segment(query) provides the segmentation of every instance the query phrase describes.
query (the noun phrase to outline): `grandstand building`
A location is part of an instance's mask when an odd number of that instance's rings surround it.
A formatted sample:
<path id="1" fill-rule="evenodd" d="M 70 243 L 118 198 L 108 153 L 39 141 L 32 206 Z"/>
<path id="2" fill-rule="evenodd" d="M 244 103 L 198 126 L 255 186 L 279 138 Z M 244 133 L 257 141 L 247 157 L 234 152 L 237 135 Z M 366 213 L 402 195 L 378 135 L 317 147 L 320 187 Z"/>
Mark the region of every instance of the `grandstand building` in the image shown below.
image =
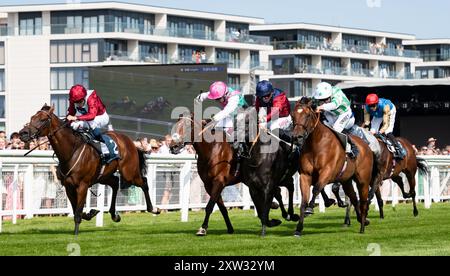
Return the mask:
<path id="1" fill-rule="evenodd" d="M 30 111 L 38 110 L 44 102 L 56 104 L 58 115 L 65 115 L 67 108 L 67 91 L 75 83 L 89 84 L 89 67 L 116 65 L 209 63 L 224 63 L 228 65 L 228 83 L 233 87 L 242 89 L 246 93 L 250 93 L 250 86 L 260 74 L 271 75 L 262 58 L 261 52 L 273 49 L 267 37 L 256 36 L 249 33 L 250 25 L 264 24 L 264 19 L 232 15 L 156 7 L 116 2 L 103 2 L 101 3 L 89 3 L 5 6 L 0 7 L 0 127 L 10 133 L 19 129 L 30 119 Z"/>

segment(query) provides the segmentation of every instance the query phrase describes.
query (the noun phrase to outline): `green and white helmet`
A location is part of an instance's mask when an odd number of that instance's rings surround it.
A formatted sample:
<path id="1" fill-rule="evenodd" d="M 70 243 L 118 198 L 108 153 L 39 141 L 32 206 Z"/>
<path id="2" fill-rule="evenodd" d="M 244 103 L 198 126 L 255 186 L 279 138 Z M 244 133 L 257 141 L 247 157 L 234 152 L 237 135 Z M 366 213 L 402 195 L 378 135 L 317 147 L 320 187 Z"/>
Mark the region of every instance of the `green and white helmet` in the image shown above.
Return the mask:
<path id="1" fill-rule="evenodd" d="M 323 100 L 331 97 L 333 88 L 332 87 L 329 83 L 325 82 L 322 82 L 318 84 L 316 88 L 316 91 L 313 97 L 317 100 Z"/>

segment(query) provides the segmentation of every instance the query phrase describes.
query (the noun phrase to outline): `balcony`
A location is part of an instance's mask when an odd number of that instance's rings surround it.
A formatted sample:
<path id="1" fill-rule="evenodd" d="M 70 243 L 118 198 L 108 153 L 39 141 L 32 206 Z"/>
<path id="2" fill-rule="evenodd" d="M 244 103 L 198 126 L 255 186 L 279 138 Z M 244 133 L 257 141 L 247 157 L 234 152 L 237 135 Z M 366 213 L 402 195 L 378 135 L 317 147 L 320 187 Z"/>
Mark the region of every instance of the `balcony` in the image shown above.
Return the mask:
<path id="1" fill-rule="evenodd" d="M 294 68 L 294 72 L 297 74 L 314 74 L 325 75 L 344 76 L 357 77 L 372 78 L 395 79 L 406 79 L 412 76 L 408 74 L 395 71 L 390 71 L 386 69 L 377 69 L 373 70 L 363 69 L 351 69 L 339 67 L 317 67 L 309 65 L 304 65 L 306 66 Z M 275 74 L 278 72 L 274 69 Z"/>
<path id="2" fill-rule="evenodd" d="M 371 47 L 360 46 L 341 44 L 334 44 L 322 42 L 312 41 L 282 41 L 278 42 L 271 42 L 275 50 L 307 49 L 336 52 L 353 53 L 373 55 L 384 56 L 404 57 L 409 58 L 420 58 L 420 52 L 413 50 L 406 50 L 402 48 L 398 49 L 380 48 L 375 45 Z"/>
<path id="3" fill-rule="evenodd" d="M 422 54 L 422 52 L 420 57 L 423 59 L 424 62 L 437 62 L 446 61 L 450 61 L 450 55 L 448 54 Z"/>
<path id="4" fill-rule="evenodd" d="M 71 34 L 94 33 L 103 33 L 114 32 L 149 35 L 184 38 L 228 42 L 242 43 L 262 45 L 270 45 L 270 38 L 265 36 L 245 35 L 240 35 L 238 38 L 232 34 L 228 33 L 221 33 L 210 31 L 176 28 L 155 28 L 154 26 L 146 25 L 134 25 L 130 26 L 125 24 L 119 24 L 111 22 L 112 23 L 100 23 L 76 25 L 60 24 L 51 24 L 51 34 Z"/>

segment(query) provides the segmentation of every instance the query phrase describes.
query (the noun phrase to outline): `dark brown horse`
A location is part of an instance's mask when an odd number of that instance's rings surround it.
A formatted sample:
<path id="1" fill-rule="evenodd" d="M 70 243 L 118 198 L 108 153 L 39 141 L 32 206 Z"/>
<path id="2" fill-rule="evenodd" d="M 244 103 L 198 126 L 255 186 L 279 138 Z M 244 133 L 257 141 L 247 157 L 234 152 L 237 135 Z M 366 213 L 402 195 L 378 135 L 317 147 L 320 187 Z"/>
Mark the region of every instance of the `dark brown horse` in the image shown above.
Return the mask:
<path id="1" fill-rule="evenodd" d="M 224 132 L 218 130 L 215 134 L 219 138 L 214 141 L 206 141 L 201 134 L 207 125 L 207 121 L 196 122 L 193 114 L 186 114 L 181 116 L 176 125 L 172 143 L 170 146 L 172 153 L 177 153 L 183 148 L 185 144 L 193 144 L 197 155 L 197 167 L 198 173 L 204 184 L 205 189 L 210 198 L 206 207 L 204 221 L 197 233 L 198 236 L 206 236 L 210 217 L 216 202 L 225 221 L 228 233 L 235 233 L 229 218 L 227 209 L 224 204 L 221 194 L 225 187 L 237 184 L 242 182 L 241 174 L 236 174 L 237 163 L 233 148 L 227 141 Z M 285 210 L 283 205 L 279 188 L 275 193 L 275 197 L 279 202 L 284 218 L 289 220 L 296 217 L 292 214 L 288 214 Z M 294 204 L 290 200 L 289 205 Z"/>
<path id="2" fill-rule="evenodd" d="M 296 105 L 291 114 L 293 118 L 294 126 L 293 136 L 294 140 L 301 150 L 300 162 L 300 186 L 302 197 L 300 220 L 297 226 L 295 236 L 301 236 L 303 229 L 305 210 L 308 206 L 310 195 L 310 187 L 313 186 L 313 195 L 317 196 L 327 184 L 337 182 L 342 183 L 345 193 L 350 199 L 356 211 L 358 220 L 361 224 L 360 232 L 364 233 L 365 227 L 370 222 L 366 219 L 368 211 L 368 198 L 369 188 L 372 182 L 373 174 L 374 157 L 369 147 L 358 137 L 351 137 L 359 151 L 358 155 L 354 160 L 347 157 L 344 149 L 335 134 L 327 127 L 321 123 L 319 114 L 314 111 L 311 99 L 306 98 L 302 98 Z M 352 180 L 356 182 L 359 194 L 359 203 L 352 184 Z"/>
<path id="3" fill-rule="evenodd" d="M 54 113 L 54 107 L 45 106 L 33 116 L 28 124 L 20 131 L 21 139 L 26 142 L 39 137 L 47 136 L 54 151 L 59 161 L 58 172 L 58 177 L 65 189 L 73 209 L 75 226 L 75 235 L 78 235 L 81 219 L 90 220 L 99 212 L 94 210 L 87 214 L 82 212 L 85 205 L 87 193 L 89 188 L 96 183 L 102 183 L 110 186 L 113 190 L 111 206 L 109 211 L 111 215 L 112 220 L 116 222 L 120 222 L 120 217 L 116 212 L 116 199 L 119 186 L 119 178 L 113 174 L 117 171 L 120 171 L 121 178 L 124 182 L 141 187 L 144 193 L 148 211 L 157 214 L 161 213 L 158 209 L 154 209 L 150 200 L 148 184 L 145 176 L 146 172 L 146 163 L 142 152 L 138 151 L 133 142 L 129 137 L 115 132 L 108 132 L 108 134 L 116 143 L 122 158 L 112 162 L 102 169 L 99 153 L 91 146 L 87 144 L 80 134 L 71 129 L 66 121 L 60 120 Z"/>
<path id="4" fill-rule="evenodd" d="M 416 157 L 414 150 L 411 143 L 407 139 L 398 137 L 398 140 L 402 145 L 406 152 L 406 156 L 401 160 L 394 158 L 394 154 L 389 150 L 385 142 L 378 138 L 381 148 L 381 154 L 378 161 L 378 169 L 380 173 L 374 181 L 374 185 L 369 195 L 370 201 L 373 197 L 373 193 L 376 192 L 377 201 L 380 208 L 380 217 L 384 219 L 383 206 L 383 201 L 379 191 L 383 180 L 391 179 L 398 184 L 402 192 L 404 199 L 411 198 L 413 202 L 413 212 L 414 216 L 418 216 L 418 212 L 415 199 L 416 195 L 415 189 L 416 185 L 415 176 L 418 168 L 423 173 L 428 173 L 427 165 L 425 160 Z M 409 191 L 407 194 L 405 191 L 403 180 L 400 174 L 402 173 L 406 174 L 409 186 Z"/>

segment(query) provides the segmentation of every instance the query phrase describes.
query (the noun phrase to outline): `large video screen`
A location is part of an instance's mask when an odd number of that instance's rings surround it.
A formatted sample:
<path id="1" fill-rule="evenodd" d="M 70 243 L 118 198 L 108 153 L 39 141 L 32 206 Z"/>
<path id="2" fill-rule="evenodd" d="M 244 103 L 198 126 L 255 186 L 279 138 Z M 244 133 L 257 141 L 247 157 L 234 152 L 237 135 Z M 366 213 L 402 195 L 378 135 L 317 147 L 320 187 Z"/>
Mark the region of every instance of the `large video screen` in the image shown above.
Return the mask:
<path id="1" fill-rule="evenodd" d="M 193 111 L 194 99 L 199 93 L 208 91 L 210 84 L 215 81 L 227 81 L 227 70 L 226 65 L 217 65 L 201 64 L 199 65 L 154 65 L 120 66 L 97 67 L 89 69 L 89 77 L 90 87 L 96 90 L 106 105 L 113 126 L 115 130 L 126 134 L 133 138 L 145 136 L 159 138 L 169 133 L 176 120 L 170 117 L 174 107 L 184 106 Z M 203 109 L 215 105 L 215 101 L 206 101 L 203 105 Z"/>

